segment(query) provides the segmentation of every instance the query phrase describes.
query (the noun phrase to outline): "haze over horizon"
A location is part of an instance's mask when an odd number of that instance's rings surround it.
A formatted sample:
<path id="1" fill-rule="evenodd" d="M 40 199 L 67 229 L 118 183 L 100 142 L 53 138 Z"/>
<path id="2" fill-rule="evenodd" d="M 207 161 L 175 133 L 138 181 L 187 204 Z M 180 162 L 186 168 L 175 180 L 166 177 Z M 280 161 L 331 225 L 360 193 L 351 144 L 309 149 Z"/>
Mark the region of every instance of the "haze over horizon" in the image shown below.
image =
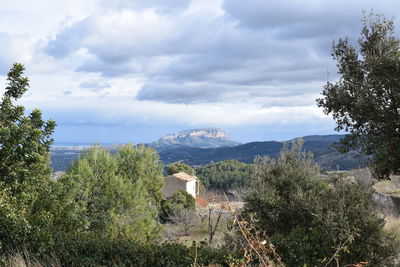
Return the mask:
<path id="1" fill-rule="evenodd" d="M 359 37 L 363 8 L 393 19 L 398 30 L 400 11 L 400 2 L 393 0 L 382 1 L 362 0 L 351 1 L 295 0 L 280 2 L 253 0 L 246 1 L 220 0 L 213 1 L 199 0 L 147 1 L 109 0 L 61 1 L 39 0 L 32 2 L 19 0 L 0 4 L 0 81 L 0 94 L 4 92 L 7 72 L 14 62 L 24 63 L 32 85 L 22 102 L 28 109 L 39 108 L 45 117 L 54 119 L 58 124 L 54 138 L 56 143 L 100 143 L 152 142 L 167 134 L 194 128 L 218 127 L 226 131 L 232 140 L 243 142 L 273 140 L 281 141 L 307 135 L 334 133 L 335 122 L 316 106 L 315 101 L 327 80 L 336 81 L 336 67 L 330 55 L 333 40 L 347 36 L 355 43 Z"/>

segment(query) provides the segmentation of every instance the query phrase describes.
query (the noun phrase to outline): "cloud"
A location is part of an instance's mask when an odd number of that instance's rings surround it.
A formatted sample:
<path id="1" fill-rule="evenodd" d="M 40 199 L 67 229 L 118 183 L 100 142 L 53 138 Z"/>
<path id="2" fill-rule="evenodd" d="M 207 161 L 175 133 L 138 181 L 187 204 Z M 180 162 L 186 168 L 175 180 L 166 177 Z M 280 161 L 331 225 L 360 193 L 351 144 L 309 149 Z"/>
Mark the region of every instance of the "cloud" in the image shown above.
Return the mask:
<path id="1" fill-rule="evenodd" d="M 96 92 L 106 88 L 110 88 L 111 86 L 111 84 L 110 83 L 98 80 L 87 80 L 81 83 L 80 82 L 80 87 L 85 89 L 89 89 L 92 91 Z"/>
<path id="2" fill-rule="evenodd" d="M 371 0 L 360 0 L 342 3 L 332 0 L 316 0 L 310 1 L 296 0 L 275 2 L 271 1 L 255 0 L 249 0 L 245 4 L 232 0 L 226 0 L 224 3 L 224 9 L 229 17 L 236 20 L 240 26 L 250 29 L 265 29 L 272 30 L 278 35 L 284 36 L 290 39 L 295 38 L 320 38 L 324 36 L 333 36 L 342 35 L 347 33 L 358 34 L 360 31 L 360 16 L 363 9 L 368 13 L 371 9 L 376 13 L 383 13 L 389 16 L 398 16 L 393 9 L 398 8 L 400 4 L 395 0 L 387 0 L 384 4 Z"/>
<path id="3" fill-rule="evenodd" d="M 254 1 L 253 5 L 247 5 L 226 1 L 224 5 L 203 6 L 200 1 L 193 1 L 188 5 L 180 5 L 172 12 L 160 12 L 156 7 L 162 7 L 159 2 L 155 1 L 138 9 L 137 2 L 111 1 L 110 5 L 115 8 L 110 11 L 101 10 L 61 31 L 47 44 L 46 53 L 57 58 L 67 58 L 83 49 L 86 56 L 76 68 L 77 72 L 98 73 L 105 77 L 117 77 L 134 76 L 143 80 L 143 85 L 137 95 L 136 100 L 150 100 L 158 102 L 190 104 L 208 102 L 237 102 L 240 95 L 240 101 L 260 101 L 259 94 L 270 95 L 272 91 L 286 92 L 290 86 L 293 93 L 307 95 L 316 91 L 314 83 L 320 81 L 322 86 L 328 68 L 334 68 L 329 56 L 331 42 L 326 32 L 303 24 L 319 25 L 324 16 L 318 15 L 319 9 L 305 9 L 304 14 L 291 16 L 298 7 L 288 8 L 282 4 L 277 4 L 277 11 L 282 15 L 278 18 L 258 19 L 252 22 L 252 17 L 248 15 L 254 13 L 256 18 L 260 10 L 268 14 L 273 13 L 270 6 L 265 6 L 263 1 Z M 355 19 L 352 13 L 350 21 Z M 287 34 L 294 40 L 288 40 Z M 293 38 L 297 33 L 299 38 Z"/>
<path id="4" fill-rule="evenodd" d="M 190 1 L 184 0 L 171 0 L 167 1 L 161 0 L 148 0 L 144 1 L 136 0 L 102 0 L 101 3 L 105 8 L 120 9 L 147 9 L 151 8 L 156 10 L 157 12 L 166 13 L 171 13 L 179 11 L 186 8 L 190 3 Z"/>
<path id="5" fill-rule="evenodd" d="M 327 79 L 328 74 L 331 81 L 336 79 L 336 68 L 330 56 L 332 41 L 348 35 L 355 42 L 359 36 L 363 8 L 368 11 L 372 8 L 378 13 L 384 13 L 388 17 L 394 16 L 397 26 L 400 3 L 393 0 L 378 2 L 370 0 L 357 0 L 338 3 L 332 0 L 300 0 L 276 1 L 250 0 L 245 2 L 229 0 L 174 0 L 170 1 L 108 0 L 68 1 L 62 4 L 47 0 L 39 0 L 29 4 L 14 1 L 5 8 L 0 6 L 0 49 L 5 52 L 0 55 L 0 75 L 6 73 L 11 63 L 18 60 L 26 64 L 32 87 L 26 102 L 32 107 L 41 107 L 62 125 L 100 125 L 112 127 L 116 125 L 138 125 L 152 127 L 171 125 L 182 127 L 220 126 L 235 129 L 250 127 L 257 132 L 268 132 L 268 128 L 295 129 L 302 133 L 300 125 L 310 129 L 325 126 L 332 122 L 328 117 L 320 117 L 322 113 L 315 105 L 315 100 Z"/>
<path id="6" fill-rule="evenodd" d="M 313 104 L 317 94 L 320 90 L 320 83 L 308 83 L 304 84 L 298 83 L 294 85 L 273 85 L 269 86 L 261 85 L 248 85 L 238 84 L 234 85 L 216 84 L 210 84 L 206 83 L 168 84 L 156 83 L 146 84 L 141 87 L 136 96 L 136 100 L 142 101 L 142 100 L 177 104 L 181 103 L 186 104 L 209 103 L 233 103 L 246 102 L 263 104 L 265 106 L 293 106 L 304 105 L 305 102 Z M 301 100 L 306 96 L 306 101 Z M 304 87 L 308 89 L 304 91 Z"/>
<path id="7" fill-rule="evenodd" d="M 11 35 L 0 31 L 0 50 L 2 51 L 0 55 L 0 75 L 5 75 L 11 67 L 13 63 L 18 62 L 23 62 L 27 60 L 31 57 L 32 50 L 32 46 L 31 42 L 25 40 L 24 35 Z"/>

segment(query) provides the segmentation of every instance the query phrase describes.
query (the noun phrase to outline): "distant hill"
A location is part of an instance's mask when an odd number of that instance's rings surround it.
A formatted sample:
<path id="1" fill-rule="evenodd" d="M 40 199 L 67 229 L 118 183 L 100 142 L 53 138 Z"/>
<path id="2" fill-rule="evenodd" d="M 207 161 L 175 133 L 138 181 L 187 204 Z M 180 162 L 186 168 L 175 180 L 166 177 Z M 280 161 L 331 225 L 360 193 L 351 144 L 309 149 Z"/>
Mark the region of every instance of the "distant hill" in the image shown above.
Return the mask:
<path id="1" fill-rule="evenodd" d="M 149 144 L 159 151 L 167 149 L 176 148 L 188 147 L 205 148 L 214 148 L 228 146 L 234 146 L 240 143 L 230 140 L 229 136 L 221 129 L 217 128 L 206 128 L 204 129 L 194 129 L 181 131 L 177 133 L 167 135 L 161 138 L 156 142 Z"/>
<path id="2" fill-rule="evenodd" d="M 188 147 L 174 148 L 159 152 L 162 161 L 167 164 L 177 161 L 181 161 L 192 166 L 198 166 L 213 162 L 232 159 L 251 164 L 256 156 L 262 156 L 266 155 L 272 157 L 277 157 L 286 142 L 270 141 L 265 142 L 253 142 L 231 147 L 210 148 L 206 149 Z M 313 153 L 315 160 L 323 169 L 329 170 L 340 169 L 345 170 L 363 167 L 365 166 L 367 158 L 358 156 L 354 151 L 344 154 L 339 153 L 333 145 L 334 143 L 339 141 L 345 135 L 321 135 L 319 136 L 309 136 L 303 137 L 304 143 L 303 147 L 305 150 Z"/>
<path id="3" fill-rule="evenodd" d="M 211 162 L 215 162 L 225 160 L 236 160 L 247 163 L 251 163 L 256 156 L 260 156 L 267 155 L 273 157 L 278 156 L 285 143 L 276 141 L 253 142 L 237 145 L 232 141 L 227 136 L 222 130 L 213 128 L 208 129 L 190 130 L 180 132 L 176 134 L 172 134 L 162 138 L 158 141 L 151 144 L 158 152 L 162 161 L 167 164 L 177 161 L 181 161 L 192 166 L 200 166 Z M 305 150 L 313 153 L 316 162 L 325 170 L 333 170 L 337 169 L 346 170 L 364 167 L 367 160 L 366 156 L 361 157 L 354 151 L 344 154 L 339 153 L 333 145 L 333 143 L 338 142 L 345 135 L 314 135 L 303 137 Z M 52 165 L 54 171 L 62 171 L 67 169 L 73 159 L 75 159 L 85 150 L 74 150 L 69 147 L 66 150 L 61 149 L 52 150 Z M 291 139 L 287 143 L 291 143 Z"/>

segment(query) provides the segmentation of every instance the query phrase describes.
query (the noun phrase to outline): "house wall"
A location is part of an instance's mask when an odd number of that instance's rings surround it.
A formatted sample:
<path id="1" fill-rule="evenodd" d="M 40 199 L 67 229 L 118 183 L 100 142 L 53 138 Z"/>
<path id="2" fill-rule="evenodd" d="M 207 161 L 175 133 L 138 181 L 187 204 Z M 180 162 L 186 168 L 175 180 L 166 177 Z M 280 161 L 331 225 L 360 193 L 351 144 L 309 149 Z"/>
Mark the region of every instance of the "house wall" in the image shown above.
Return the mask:
<path id="1" fill-rule="evenodd" d="M 196 186 L 196 180 L 191 180 L 193 181 L 186 182 L 186 191 L 195 198 L 196 198 L 196 191 L 197 193 Z"/>
<path id="2" fill-rule="evenodd" d="M 165 180 L 165 182 L 163 190 L 163 197 L 166 198 L 171 196 L 179 190 L 182 190 L 187 191 L 186 183 L 188 183 L 186 181 L 172 177 L 166 177 Z"/>

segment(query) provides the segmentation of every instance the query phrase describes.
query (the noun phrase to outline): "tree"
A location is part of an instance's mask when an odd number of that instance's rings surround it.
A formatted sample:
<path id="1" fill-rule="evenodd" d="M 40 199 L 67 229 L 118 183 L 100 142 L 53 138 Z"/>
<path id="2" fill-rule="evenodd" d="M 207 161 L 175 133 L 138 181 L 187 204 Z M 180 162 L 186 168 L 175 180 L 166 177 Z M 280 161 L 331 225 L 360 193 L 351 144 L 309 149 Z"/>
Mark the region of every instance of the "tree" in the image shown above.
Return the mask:
<path id="1" fill-rule="evenodd" d="M 238 160 L 224 160 L 226 161 L 215 162 L 196 168 L 196 173 L 199 178 L 204 185 L 206 189 L 228 190 L 244 188 L 248 186 L 248 178 L 251 172 L 252 165 L 237 161 Z"/>
<path id="2" fill-rule="evenodd" d="M 55 121 L 43 121 L 40 109 L 34 109 L 29 115 L 25 115 L 25 108 L 14 103 L 19 100 L 29 88 L 29 79 L 23 75 L 25 69 L 22 64 L 15 63 L 8 73 L 5 91 L 0 103 L 0 228 L 0 243 L 8 244 L 3 248 L 11 249 L 23 245 L 36 251 L 43 251 L 53 244 L 52 226 L 53 226 L 54 193 L 56 189 L 55 184 L 51 179 L 50 156 L 50 146 L 53 141 L 51 137 L 55 127 Z"/>
<path id="3" fill-rule="evenodd" d="M 25 110 L 23 106 L 15 106 L 14 102 L 20 99 L 29 87 L 29 81 L 27 77 L 23 77 L 23 73 L 25 69 L 22 64 L 15 63 L 8 73 L 7 78 L 8 83 L 3 97 L 0 104 L 0 181 L 16 190 L 21 190 L 28 184 L 32 185 L 38 182 L 32 180 L 41 180 L 45 177 L 49 177 L 51 172 L 50 165 L 50 156 L 49 152 L 50 146 L 53 142 L 52 136 L 55 126 L 55 122 L 51 120 L 47 121 L 42 120 L 41 110 L 35 109 L 27 116 L 23 115 Z"/>
<path id="4" fill-rule="evenodd" d="M 318 106 L 324 108 L 324 112 L 332 115 L 337 124 L 336 131 L 344 130 L 350 134 L 340 141 L 339 149 L 343 152 L 359 149 L 363 154 L 372 155 L 372 164 L 374 175 L 378 178 L 388 178 L 390 173 L 400 171 L 400 116 L 400 40 L 394 36 L 394 25 L 393 20 L 387 20 L 382 15 L 364 14 L 362 33 L 357 46 L 352 45 L 348 38 L 344 38 L 334 43 L 332 55 L 338 66 L 339 81 L 335 83 L 328 82 L 324 87 L 321 98 L 317 99 Z"/>
<path id="5" fill-rule="evenodd" d="M 118 149 L 116 155 L 118 174 L 133 182 L 140 181 L 143 183 L 144 188 L 150 195 L 153 200 L 153 203 L 159 207 L 162 199 L 162 191 L 164 184 L 164 178 L 162 174 L 163 165 L 160 161 L 158 153 L 152 148 L 141 145 L 139 146 L 135 146 L 128 144 Z"/>
<path id="6" fill-rule="evenodd" d="M 167 175 L 172 175 L 179 172 L 184 172 L 188 174 L 193 175 L 195 174 L 195 170 L 190 166 L 181 162 L 175 162 L 168 165 L 166 172 Z"/>
<path id="7" fill-rule="evenodd" d="M 169 218 L 170 221 L 174 224 L 182 226 L 185 234 L 186 236 L 190 234 L 190 229 L 197 225 L 197 221 L 198 223 L 198 218 L 194 210 L 192 209 L 179 209 L 181 210 L 177 210 L 173 211 Z"/>
<path id="8" fill-rule="evenodd" d="M 135 148 L 128 145 L 118 149 L 116 156 L 101 147 L 95 146 L 72 165 L 65 175 L 58 180 L 63 186 L 63 194 L 61 198 L 66 204 L 71 212 L 58 217 L 62 220 L 67 221 L 69 225 L 65 225 L 61 220 L 64 229 L 69 229 L 73 232 L 82 232 L 99 238 L 110 239 L 124 239 L 143 242 L 159 236 L 161 227 L 157 220 L 157 205 L 153 195 L 159 190 L 147 180 L 154 177 L 145 175 L 151 173 L 158 168 L 160 162 L 148 162 L 145 166 L 139 163 L 149 158 L 147 154 L 143 148 Z M 160 181 L 154 180 L 156 186 Z"/>

